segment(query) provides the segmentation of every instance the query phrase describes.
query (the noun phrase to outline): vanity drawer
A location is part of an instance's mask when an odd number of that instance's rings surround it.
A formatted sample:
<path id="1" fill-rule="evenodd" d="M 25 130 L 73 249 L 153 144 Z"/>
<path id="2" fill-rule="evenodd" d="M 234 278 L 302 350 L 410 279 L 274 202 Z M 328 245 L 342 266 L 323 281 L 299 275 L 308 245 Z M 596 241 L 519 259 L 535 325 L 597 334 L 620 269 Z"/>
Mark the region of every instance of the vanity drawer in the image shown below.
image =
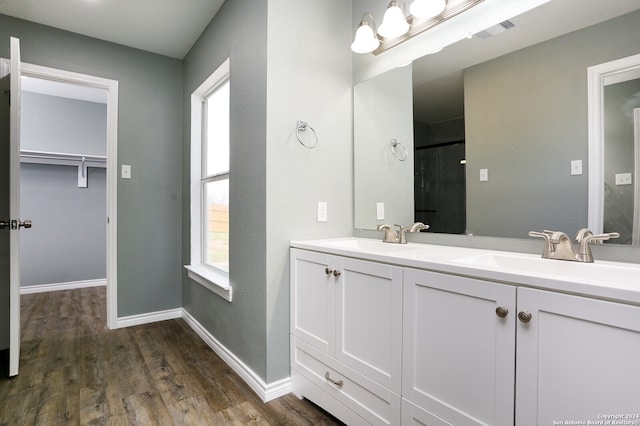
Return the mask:
<path id="1" fill-rule="evenodd" d="M 292 367 L 299 374 L 313 383 L 329 395 L 352 410 L 370 424 L 381 425 L 400 424 L 401 404 L 401 397 L 340 363 L 292 336 Z M 305 395 L 303 390 L 293 389 L 294 393 Z"/>

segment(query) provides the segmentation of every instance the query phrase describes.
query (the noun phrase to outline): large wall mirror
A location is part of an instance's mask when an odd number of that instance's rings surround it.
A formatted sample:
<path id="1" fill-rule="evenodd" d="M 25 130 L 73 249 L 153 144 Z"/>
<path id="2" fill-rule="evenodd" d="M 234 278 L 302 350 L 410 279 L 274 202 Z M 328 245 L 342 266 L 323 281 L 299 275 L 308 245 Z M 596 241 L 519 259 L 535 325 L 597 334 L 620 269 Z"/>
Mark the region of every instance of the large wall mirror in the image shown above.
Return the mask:
<path id="1" fill-rule="evenodd" d="M 420 58 L 404 68 L 412 72 L 401 81 L 410 85 L 411 96 L 404 97 L 408 90 L 396 87 L 397 99 L 388 102 L 413 108 L 411 136 L 396 137 L 401 131 L 386 132 L 377 107 L 363 113 L 357 99 L 367 97 L 368 88 L 375 87 L 378 92 L 384 78 L 401 86 L 400 77 L 393 77 L 394 70 L 357 84 L 354 89 L 354 136 L 355 228 L 373 230 L 378 223 L 404 223 L 419 220 L 432 225 L 432 232 L 465 233 L 487 236 L 526 238 L 529 230 L 555 229 L 574 234 L 581 228 L 591 225 L 589 170 L 593 155 L 589 150 L 589 126 L 587 68 L 640 53 L 640 0 L 552 0 L 547 3 L 434 54 Z M 633 192 L 636 186 L 633 156 L 620 153 L 603 154 L 604 170 L 615 170 L 612 191 Z M 624 102 L 626 111 L 640 106 L 637 84 L 626 82 L 627 93 L 612 94 L 613 102 Z M 615 219 L 632 214 L 629 224 L 609 231 L 618 231 L 625 236 L 615 243 L 631 243 L 633 231 L 633 205 Z M 398 162 L 391 150 L 392 139 L 400 140 L 410 153 L 412 162 Z M 382 170 L 376 162 L 363 161 L 362 150 L 374 151 L 386 166 Z M 378 128 L 362 139 L 362 128 Z M 616 165 L 605 164 L 617 157 L 627 161 Z M 619 117 L 602 125 L 614 127 Z M 389 184 L 366 185 L 381 179 Z M 615 174 L 624 183 L 615 186 Z M 379 204 L 385 205 L 384 214 L 380 216 Z"/>

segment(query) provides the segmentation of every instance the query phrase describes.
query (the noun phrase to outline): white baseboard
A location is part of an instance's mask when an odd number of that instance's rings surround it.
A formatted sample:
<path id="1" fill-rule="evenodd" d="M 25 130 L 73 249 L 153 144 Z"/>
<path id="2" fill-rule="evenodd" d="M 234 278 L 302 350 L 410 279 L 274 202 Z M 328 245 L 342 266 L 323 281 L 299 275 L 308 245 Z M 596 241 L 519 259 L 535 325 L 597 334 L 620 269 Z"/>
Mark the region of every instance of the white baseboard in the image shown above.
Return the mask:
<path id="1" fill-rule="evenodd" d="M 124 317 L 119 317 L 116 322 L 116 328 L 122 328 L 146 324 L 156 322 L 173 319 L 181 318 L 183 310 L 181 307 L 172 309 L 128 316 Z"/>
<path id="2" fill-rule="evenodd" d="M 254 372 L 230 351 L 225 347 L 186 310 L 182 308 L 182 317 L 189 326 L 204 340 L 207 345 L 231 367 L 251 388 L 264 402 L 268 402 L 291 392 L 291 379 L 287 378 L 271 383 L 267 384 Z"/>
<path id="3" fill-rule="evenodd" d="M 20 294 L 29 294 L 45 292 L 57 291 L 100 286 L 107 286 L 107 281 L 105 277 L 104 279 L 88 280 L 59 283 L 44 284 L 20 287 Z"/>

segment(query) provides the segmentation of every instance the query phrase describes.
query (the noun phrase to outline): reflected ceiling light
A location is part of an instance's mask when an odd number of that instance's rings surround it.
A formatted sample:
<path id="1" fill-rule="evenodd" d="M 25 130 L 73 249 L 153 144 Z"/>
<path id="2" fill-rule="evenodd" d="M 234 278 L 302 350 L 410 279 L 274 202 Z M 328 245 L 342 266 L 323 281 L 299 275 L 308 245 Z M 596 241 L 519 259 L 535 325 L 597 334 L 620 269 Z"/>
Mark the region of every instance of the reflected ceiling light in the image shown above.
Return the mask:
<path id="1" fill-rule="evenodd" d="M 417 18 L 421 19 L 425 19 L 432 18 L 440 14 L 445 10 L 446 6 L 446 0 L 414 0 L 410 6 L 410 11 L 411 15 Z"/>
<path id="2" fill-rule="evenodd" d="M 395 38 L 404 35 L 409 31 L 410 27 L 404 12 L 398 5 L 397 0 L 392 0 L 388 5 L 381 24 L 378 29 L 378 34 L 386 38 Z"/>
<path id="3" fill-rule="evenodd" d="M 354 41 L 351 46 L 352 51 L 356 53 L 370 53 L 379 47 L 380 41 L 374 32 L 375 22 L 372 15 L 368 13 L 365 13 L 362 18 L 356 33 Z M 366 18 L 370 18 L 373 28 L 367 22 Z"/>

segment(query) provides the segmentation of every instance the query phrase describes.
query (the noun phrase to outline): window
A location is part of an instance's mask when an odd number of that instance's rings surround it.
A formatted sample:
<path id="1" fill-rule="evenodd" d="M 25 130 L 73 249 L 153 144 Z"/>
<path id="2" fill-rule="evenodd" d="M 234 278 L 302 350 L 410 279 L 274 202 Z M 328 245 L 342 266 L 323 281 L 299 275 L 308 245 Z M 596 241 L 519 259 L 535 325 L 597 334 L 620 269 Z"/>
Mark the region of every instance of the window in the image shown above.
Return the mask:
<path id="1" fill-rule="evenodd" d="M 231 302 L 231 289 L 229 277 L 229 238 L 230 234 L 229 201 L 230 159 L 230 87 L 229 58 L 191 95 L 191 264 L 186 266 L 190 278 L 203 285 L 227 300 Z"/>

